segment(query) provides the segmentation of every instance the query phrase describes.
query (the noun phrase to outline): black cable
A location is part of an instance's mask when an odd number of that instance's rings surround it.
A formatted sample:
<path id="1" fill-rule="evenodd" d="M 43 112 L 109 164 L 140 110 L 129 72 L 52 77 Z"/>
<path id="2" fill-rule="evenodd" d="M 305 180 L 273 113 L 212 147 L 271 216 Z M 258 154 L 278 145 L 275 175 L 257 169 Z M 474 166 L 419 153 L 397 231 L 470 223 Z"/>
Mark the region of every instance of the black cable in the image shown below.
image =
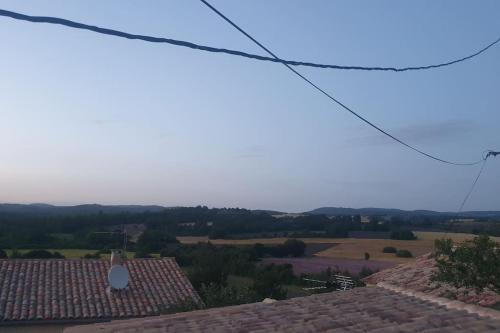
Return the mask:
<path id="1" fill-rule="evenodd" d="M 487 161 L 487 158 L 485 158 L 482 163 L 482 165 L 472 185 L 470 189 L 466 195 L 459 208 L 458 213 L 461 213 L 463 208 L 473 191 L 482 173 Z"/>
<path id="2" fill-rule="evenodd" d="M 443 163 L 462 166 L 470 166 L 478 164 L 482 162 L 484 158 L 475 162 L 465 163 L 459 163 L 445 160 L 434 156 L 408 144 L 400 139 L 387 132 L 360 115 L 344 104 L 325 91 L 289 65 L 285 63 L 282 64 L 317 90 L 334 102 L 364 122 L 390 138 L 403 145 L 427 157 Z M 199 0 L 203 3 L 227 22 L 268 53 L 276 59 L 280 59 L 276 55 L 250 35 L 228 18 L 205 0 Z"/>
<path id="3" fill-rule="evenodd" d="M 130 39 L 134 39 L 139 40 L 156 43 L 165 43 L 210 52 L 223 53 L 263 61 L 267 61 L 294 66 L 304 66 L 318 68 L 325 68 L 345 70 L 384 71 L 402 72 L 406 71 L 423 70 L 433 69 L 448 66 L 468 60 L 479 55 L 500 42 L 500 37 L 480 50 L 468 56 L 442 63 L 423 66 L 407 67 L 376 67 L 339 65 L 323 64 L 281 59 L 277 57 L 269 57 L 228 49 L 211 47 L 180 40 L 142 35 L 133 34 L 106 28 L 99 27 L 60 18 L 39 16 L 32 16 L 6 10 L 0 9 L 0 16 L 8 17 L 19 20 L 37 23 L 43 23 L 56 24 L 74 28 L 92 31 L 97 33 Z M 206 5 L 211 7 L 207 2 Z"/>
<path id="4" fill-rule="evenodd" d="M 462 210 L 473 191 L 479 179 L 482 174 L 484 168 L 489 157 L 495 157 L 498 155 L 500 155 L 499 151 L 498 151 L 489 150 L 484 152 L 487 153 L 483 159 L 483 163 L 469 191 L 466 195 L 458 211 L 459 214 Z"/>

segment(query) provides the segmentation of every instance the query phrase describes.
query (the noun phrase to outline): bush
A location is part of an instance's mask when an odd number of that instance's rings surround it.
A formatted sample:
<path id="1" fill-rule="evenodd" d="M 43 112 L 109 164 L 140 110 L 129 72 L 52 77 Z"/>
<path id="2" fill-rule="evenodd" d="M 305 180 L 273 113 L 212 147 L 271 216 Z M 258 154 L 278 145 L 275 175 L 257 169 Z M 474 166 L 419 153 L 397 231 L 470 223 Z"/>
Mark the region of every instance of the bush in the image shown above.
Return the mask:
<path id="1" fill-rule="evenodd" d="M 0 249 L 0 259 L 4 259 L 8 257 L 6 252 L 2 249 Z"/>
<path id="2" fill-rule="evenodd" d="M 283 245 L 283 249 L 286 254 L 291 256 L 294 257 L 298 257 L 303 256 L 305 251 L 306 245 L 304 242 L 296 239 L 288 239 Z"/>
<path id="3" fill-rule="evenodd" d="M 408 230 L 400 230 L 398 231 L 393 231 L 391 232 L 390 237 L 391 239 L 402 240 L 416 240 L 417 238 L 413 233 L 412 231 Z"/>
<path id="4" fill-rule="evenodd" d="M 11 259 L 21 258 L 23 257 L 22 253 L 18 250 L 17 249 L 13 249 L 13 250 L 10 256 Z"/>
<path id="5" fill-rule="evenodd" d="M 255 302 L 259 299 L 256 294 L 251 289 L 247 288 L 226 287 L 215 284 L 202 284 L 201 288 L 199 292 L 200 296 L 203 300 L 207 308 L 228 306 Z"/>
<path id="6" fill-rule="evenodd" d="M 269 298 L 280 300 L 281 299 L 285 299 L 287 295 L 287 290 L 283 288 L 282 283 L 284 282 L 282 277 L 283 272 L 279 272 L 279 268 L 278 270 L 268 267 L 264 267 L 264 268 L 257 271 L 254 282 L 251 288 L 251 290 L 257 294 L 260 299 Z"/>
<path id="7" fill-rule="evenodd" d="M 487 236 L 480 236 L 470 240 L 466 241 L 455 247 L 451 239 L 445 240 L 436 240 L 435 245 L 435 252 L 437 272 L 433 277 L 433 280 L 450 283 L 457 288 L 465 287 L 467 288 L 472 287 L 479 291 L 488 288 L 500 294 L 500 255 L 500 244 L 493 241 Z"/>
<path id="8" fill-rule="evenodd" d="M 295 239 L 289 239 L 280 245 L 264 245 L 259 243 L 255 244 L 251 250 L 252 256 L 256 258 L 269 257 L 299 257 L 304 255 L 306 247 L 306 244 L 302 241 Z"/>
<path id="9" fill-rule="evenodd" d="M 88 253 L 83 256 L 82 259 L 101 259 L 101 254 L 98 252 L 94 252 L 96 253 Z"/>
<path id="10" fill-rule="evenodd" d="M 193 267 L 188 275 L 191 282 L 197 290 L 201 288 L 202 284 L 211 284 L 211 283 L 223 286 L 227 285 L 227 278 L 229 274 L 228 266 L 222 254 L 218 253 L 216 248 L 210 244 L 203 245 L 200 245 L 200 248 L 196 250 L 193 261 Z"/>
<path id="11" fill-rule="evenodd" d="M 135 252 L 134 257 L 134 258 L 138 259 L 139 258 L 153 258 L 153 256 L 149 253 L 143 250 L 139 250 Z"/>
<path id="12" fill-rule="evenodd" d="M 408 250 L 401 249 L 403 250 L 399 250 L 396 252 L 396 256 L 399 257 L 405 258 L 409 258 L 413 257 L 412 253 Z"/>
<path id="13" fill-rule="evenodd" d="M 189 266 L 193 264 L 194 256 L 194 249 L 197 245 L 172 244 L 171 244 L 168 244 L 165 248 L 160 251 L 160 257 L 173 257 L 177 262 L 180 266 Z"/>
<path id="14" fill-rule="evenodd" d="M 362 279 L 373 274 L 377 272 L 379 270 L 373 270 L 367 267 L 363 266 L 357 277 L 358 279 Z"/>
<path id="15" fill-rule="evenodd" d="M 397 249 L 396 248 L 391 246 L 386 246 L 388 247 L 384 247 L 382 252 L 385 253 L 396 253 L 397 251 Z"/>
<path id="16" fill-rule="evenodd" d="M 169 244 L 178 243 L 176 237 L 170 234 L 165 231 L 159 230 L 145 230 L 139 237 L 137 243 L 137 249 L 149 253 L 153 252 L 157 252 L 164 248 Z"/>
<path id="17" fill-rule="evenodd" d="M 22 255 L 22 258 L 31 259 L 48 259 L 52 258 L 57 259 L 64 259 L 65 257 L 60 253 L 56 251 L 57 252 L 52 253 L 46 250 L 32 250 Z"/>

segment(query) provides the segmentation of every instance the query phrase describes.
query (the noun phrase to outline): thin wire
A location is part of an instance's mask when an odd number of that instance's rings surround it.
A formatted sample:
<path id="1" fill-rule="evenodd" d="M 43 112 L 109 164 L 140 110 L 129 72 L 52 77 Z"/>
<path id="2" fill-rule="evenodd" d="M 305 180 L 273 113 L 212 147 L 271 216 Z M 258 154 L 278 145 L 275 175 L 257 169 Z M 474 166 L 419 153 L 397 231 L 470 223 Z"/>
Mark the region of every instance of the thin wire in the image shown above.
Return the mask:
<path id="1" fill-rule="evenodd" d="M 0 16 L 9 17 L 14 19 L 36 23 L 46 23 L 66 26 L 73 28 L 87 30 L 102 34 L 124 38 L 133 39 L 156 43 L 165 43 L 210 52 L 223 53 L 263 61 L 268 61 L 293 66 L 303 66 L 327 69 L 375 71 L 385 71 L 400 72 L 433 69 L 453 65 L 473 58 L 481 54 L 500 42 L 500 37 L 486 46 L 470 55 L 443 63 L 422 66 L 406 67 L 378 67 L 326 64 L 281 59 L 277 57 L 269 57 L 247 53 L 242 51 L 206 46 L 185 41 L 151 36 L 133 34 L 116 30 L 94 26 L 56 17 L 32 16 L 6 10 L 0 9 Z M 215 11 L 217 10 L 204 1 L 203 2 Z"/>
<path id="2" fill-rule="evenodd" d="M 488 151 L 488 154 L 484 157 L 483 162 L 480 169 L 469 190 L 463 200 L 458 210 L 455 215 L 455 219 L 452 219 L 450 224 L 447 230 L 446 230 L 442 239 L 447 239 L 448 231 L 453 232 L 453 228 L 455 221 L 458 221 L 460 214 L 473 191 L 483 171 L 487 161 L 490 156 L 496 156 L 493 151 Z"/>
<path id="3" fill-rule="evenodd" d="M 282 64 L 287 67 L 287 68 L 317 90 L 344 109 L 378 131 L 399 143 L 429 158 L 447 164 L 462 166 L 469 166 L 476 165 L 482 162 L 484 158 L 474 162 L 465 163 L 461 163 L 450 161 L 434 156 L 419 149 L 394 136 L 371 122 L 350 108 L 328 93 L 314 83 L 289 65 L 285 63 Z M 280 59 L 275 54 L 259 42 L 227 17 L 205 0 L 199 0 L 239 31 L 265 51 L 276 59 Z"/>
<path id="4" fill-rule="evenodd" d="M 486 164 L 488 158 L 485 158 L 477 175 L 470 189 L 466 195 L 460 206 L 458 213 L 461 213 L 466 203 L 473 191 L 483 171 Z"/>

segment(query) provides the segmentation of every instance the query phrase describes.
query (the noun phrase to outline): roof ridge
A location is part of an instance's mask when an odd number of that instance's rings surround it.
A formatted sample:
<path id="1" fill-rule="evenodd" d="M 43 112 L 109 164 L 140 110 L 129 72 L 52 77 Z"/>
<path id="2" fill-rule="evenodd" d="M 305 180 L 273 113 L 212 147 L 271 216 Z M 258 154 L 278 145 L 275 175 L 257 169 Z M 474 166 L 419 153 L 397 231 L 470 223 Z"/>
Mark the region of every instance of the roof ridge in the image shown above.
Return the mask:
<path id="1" fill-rule="evenodd" d="M 464 310 L 472 314 L 476 314 L 482 317 L 488 317 L 494 319 L 500 320 L 500 311 L 462 302 L 458 300 L 451 300 L 447 298 L 435 296 L 430 294 L 412 290 L 382 282 L 380 282 L 375 285 L 379 287 L 396 292 L 403 295 L 417 298 L 421 300 L 436 303 L 449 309 L 460 310 Z"/>

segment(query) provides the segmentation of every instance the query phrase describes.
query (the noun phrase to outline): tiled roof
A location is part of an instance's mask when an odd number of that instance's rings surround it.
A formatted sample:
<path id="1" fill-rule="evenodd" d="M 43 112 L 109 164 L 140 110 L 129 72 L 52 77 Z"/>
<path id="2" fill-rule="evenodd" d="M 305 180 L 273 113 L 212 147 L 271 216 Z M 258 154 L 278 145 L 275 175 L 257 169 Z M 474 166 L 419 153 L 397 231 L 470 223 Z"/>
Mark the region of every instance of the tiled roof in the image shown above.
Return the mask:
<path id="1" fill-rule="evenodd" d="M 188 301 L 199 302 L 199 297 L 173 258 L 164 258 L 160 259 L 135 259 L 126 261 L 124 265 L 129 271 L 130 280 L 128 289 L 110 292 L 107 277 L 110 262 L 106 260 L 91 260 L 83 259 L 67 260 L 63 259 L 11 260 L 0 260 L 0 324 L 24 321 L 91 320 L 100 320 L 162 314 L 174 305 Z"/>
<path id="2" fill-rule="evenodd" d="M 399 332 L 444 333 L 448 332 L 461 333 L 482 332 L 487 333 L 500 332 L 500 320 L 469 313 L 463 310 L 449 309 L 434 303 L 378 287 L 365 287 L 343 292 L 336 292 L 297 298 L 265 304 L 258 303 L 196 311 L 141 319 L 122 320 L 106 323 L 66 328 L 64 333 L 85 333 L 90 332 L 113 333 L 206 332 L 368 332 L 376 333 Z"/>
<path id="3" fill-rule="evenodd" d="M 435 282 L 431 281 L 431 277 L 435 271 L 435 261 L 429 254 L 417 258 L 415 261 L 399 265 L 395 267 L 383 270 L 364 279 L 365 282 L 371 284 L 383 284 L 401 288 L 412 291 L 420 292 L 437 297 L 442 297 L 450 299 L 456 299 L 465 303 L 481 305 L 482 306 L 490 306 L 500 302 L 500 295 L 490 290 L 485 290 L 478 294 L 473 288 L 467 289 L 464 288 L 458 289 L 448 284 Z"/>

